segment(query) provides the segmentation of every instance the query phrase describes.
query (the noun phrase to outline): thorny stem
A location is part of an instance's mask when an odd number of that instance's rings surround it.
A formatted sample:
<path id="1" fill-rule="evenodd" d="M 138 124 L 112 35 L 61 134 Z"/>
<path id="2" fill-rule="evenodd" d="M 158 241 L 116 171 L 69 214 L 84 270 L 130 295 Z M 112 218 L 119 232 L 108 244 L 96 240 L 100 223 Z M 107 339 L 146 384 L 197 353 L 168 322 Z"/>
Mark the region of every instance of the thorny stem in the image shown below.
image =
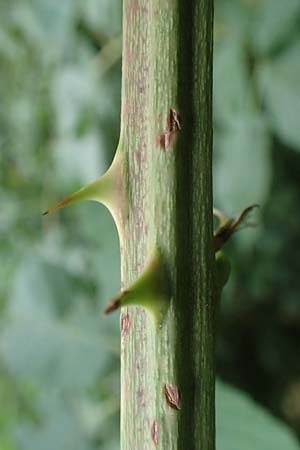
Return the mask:
<path id="1" fill-rule="evenodd" d="M 157 241 L 161 249 L 171 286 L 171 303 L 163 323 L 157 329 L 144 309 L 131 306 L 122 310 L 121 321 L 121 450 L 178 450 L 215 450 L 214 385 L 215 306 L 213 300 L 214 258 L 212 220 L 211 156 L 212 150 L 212 40 L 213 0 L 123 0 L 123 12 L 122 122 L 121 129 L 126 169 L 125 180 L 129 203 L 129 213 L 123 223 L 124 233 L 124 246 L 122 254 L 122 284 L 125 289 L 138 279 L 145 267 L 148 256 Z M 174 408 L 169 404 L 178 401 L 180 407 Z M 167 399 L 165 386 L 173 386 L 167 390 Z"/>

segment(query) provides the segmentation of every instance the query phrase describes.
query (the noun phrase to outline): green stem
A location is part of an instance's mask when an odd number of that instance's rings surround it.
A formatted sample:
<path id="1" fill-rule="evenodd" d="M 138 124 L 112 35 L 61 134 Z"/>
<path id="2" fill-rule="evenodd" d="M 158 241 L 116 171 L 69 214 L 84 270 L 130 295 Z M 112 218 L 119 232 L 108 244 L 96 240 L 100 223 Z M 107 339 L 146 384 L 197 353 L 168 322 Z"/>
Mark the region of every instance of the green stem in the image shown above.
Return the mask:
<path id="1" fill-rule="evenodd" d="M 212 221 L 211 155 L 212 149 L 212 37 L 213 2 L 209 0 L 124 0 L 122 92 L 122 141 L 124 146 L 125 168 L 124 178 L 129 202 L 128 213 L 123 222 L 124 244 L 122 251 L 122 283 L 124 290 L 138 279 L 144 269 L 152 248 L 157 242 L 162 252 L 171 285 L 170 306 L 161 327 L 155 327 L 151 318 L 143 308 L 131 306 L 123 309 L 121 320 L 122 341 L 121 362 L 121 450 L 155 449 L 168 450 L 215 450 L 214 388 L 215 304 L 213 300 L 214 259 Z"/>

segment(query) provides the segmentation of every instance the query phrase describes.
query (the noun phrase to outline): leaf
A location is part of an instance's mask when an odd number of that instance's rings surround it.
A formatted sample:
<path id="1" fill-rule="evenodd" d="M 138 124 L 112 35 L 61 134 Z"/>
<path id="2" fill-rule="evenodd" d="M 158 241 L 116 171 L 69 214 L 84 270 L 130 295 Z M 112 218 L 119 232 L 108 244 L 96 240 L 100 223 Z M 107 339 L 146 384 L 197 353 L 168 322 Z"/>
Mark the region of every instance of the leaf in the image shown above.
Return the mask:
<path id="1" fill-rule="evenodd" d="M 60 139 L 56 141 L 54 146 L 55 172 L 55 176 L 61 186 L 72 187 L 75 181 L 80 185 L 84 185 L 100 177 L 100 175 L 104 173 L 107 168 L 103 148 L 99 152 L 99 145 L 101 148 L 101 134 L 100 136 L 95 133 L 88 133 L 79 139 L 70 138 L 72 139 Z"/>
<path id="2" fill-rule="evenodd" d="M 25 36 L 25 37 L 41 47 L 48 50 L 44 52 L 46 61 L 50 55 L 55 57 L 59 54 L 63 54 L 63 51 L 71 47 L 69 43 L 72 37 L 72 28 L 74 27 L 75 15 L 75 9 L 73 0 L 64 0 L 63 2 L 59 0 L 53 0 L 50 2 L 47 0 L 33 0 L 28 4 L 18 1 L 18 6 L 12 9 L 12 15 L 11 20 L 14 24 Z"/>
<path id="3" fill-rule="evenodd" d="M 300 64 L 300 38 L 286 51 L 273 61 L 265 64 L 258 70 L 258 83 L 261 95 L 265 103 L 266 109 L 269 115 L 269 119 L 270 125 L 273 131 L 283 143 L 291 146 L 300 152 L 300 129 L 299 125 L 300 109 L 300 86 L 299 82 Z"/>
<path id="4" fill-rule="evenodd" d="M 60 136 L 69 136 L 75 134 L 77 126 L 80 120 L 80 115 L 84 115 L 93 113 L 93 105 L 96 87 L 95 81 L 89 70 L 81 64 L 75 65 L 64 65 L 53 77 L 52 81 L 51 94 L 53 105 L 55 109 L 56 126 L 57 132 Z"/>
<path id="5" fill-rule="evenodd" d="M 231 125 L 217 136 L 217 158 L 215 166 L 215 204 L 230 215 L 245 208 L 245 206 L 256 203 L 260 204 L 264 203 L 268 193 L 271 179 L 271 171 L 269 149 L 270 144 L 266 126 L 262 117 L 258 115 L 244 115 L 232 119 Z"/>
<path id="6" fill-rule="evenodd" d="M 235 41 L 240 41 L 246 38 L 249 31 L 249 27 L 252 18 L 250 13 L 252 5 L 248 2 L 237 0 L 221 0 L 214 2 L 216 3 L 215 12 L 215 41 L 217 45 L 219 41 L 224 41 L 224 36 L 233 36 Z"/>
<path id="7" fill-rule="evenodd" d="M 217 404 L 216 413 L 217 443 L 217 450 L 298 450 L 299 446 L 296 439 L 285 425 L 267 413 L 264 409 L 254 402 L 246 395 L 238 390 L 219 382 L 216 389 L 216 400 Z"/>
<path id="8" fill-rule="evenodd" d="M 232 117 L 242 112 L 253 109 L 254 101 L 250 82 L 249 84 L 245 52 L 241 41 L 232 36 L 224 40 L 216 49 L 214 57 L 214 100 L 214 113 L 217 121 L 227 124 L 231 121 Z"/>
<path id="9" fill-rule="evenodd" d="M 39 403 L 38 407 L 39 411 L 40 423 L 38 427 L 32 424 L 26 423 L 19 424 L 16 430 L 16 435 L 18 446 L 21 450 L 91 450 L 95 447 L 89 444 L 88 436 L 84 429 L 83 425 L 78 416 L 75 409 L 70 400 L 63 398 L 58 394 L 54 392 L 44 393 Z"/>
<path id="10" fill-rule="evenodd" d="M 74 294 L 73 288 L 65 282 L 66 276 L 59 275 L 59 269 L 52 268 L 52 274 L 49 273 L 49 268 L 36 258 L 24 264 L 20 269 L 10 300 L 7 321 L 1 336 L 0 353 L 4 361 L 20 381 L 29 381 L 44 385 L 68 389 L 84 389 L 97 381 L 109 361 L 109 345 L 100 331 L 100 315 L 96 307 L 87 306 L 80 298 L 80 293 Z M 63 304 L 69 301 L 69 311 L 66 317 L 62 314 Z"/>
<path id="11" fill-rule="evenodd" d="M 216 142 L 216 162 L 214 165 L 214 204 L 228 215 L 233 216 L 239 211 L 243 210 L 246 206 L 253 204 L 263 205 L 267 198 L 269 191 L 271 180 L 271 165 L 269 149 L 270 143 L 266 126 L 263 118 L 257 114 L 247 115 L 244 114 L 234 119 L 227 129 L 217 135 Z M 250 232 L 237 234 L 235 239 L 239 241 L 240 247 L 247 251 L 249 247 L 256 240 L 260 232 L 260 227 L 255 227 Z"/>
<path id="12" fill-rule="evenodd" d="M 120 34 L 121 30 L 122 20 L 121 21 L 122 13 L 122 4 L 121 0 L 86 0 L 82 5 L 82 11 L 80 11 L 84 18 L 92 29 L 98 33 L 100 32 L 105 36 L 113 37 Z"/>
<path id="13" fill-rule="evenodd" d="M 285 41 L 293 32 L 296 28 L 300 17 L 300 5 L 299 0 L 262 0 L 256 4 L 258 4 L 255 16 L 253 23 L 251 36 L 252 44 L 256 53 L 264 54 L 273 50 Z"/>

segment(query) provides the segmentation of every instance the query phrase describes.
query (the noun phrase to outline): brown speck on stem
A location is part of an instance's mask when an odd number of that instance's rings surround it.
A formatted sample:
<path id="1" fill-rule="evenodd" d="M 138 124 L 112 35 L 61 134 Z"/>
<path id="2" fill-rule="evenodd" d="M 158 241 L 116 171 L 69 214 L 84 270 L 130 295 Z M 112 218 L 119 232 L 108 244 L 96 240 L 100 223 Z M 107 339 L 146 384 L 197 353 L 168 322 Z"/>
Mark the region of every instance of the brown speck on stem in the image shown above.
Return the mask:
<path id="1" fill-rule="evenodd" d="M 127 313 L 123 313 L 121 316 L 120 323 L 121 335 L 122 337 L 126 337 L 128 335 L 131 325 L 131 319 L 129 314 Z"/>
<path id="2" fill-rule="evenodd" d="M 172 142 L 174 135 L 177 133 L 181 130 L 181 120 L 180 116 L 177 111 L 173 108 L 170 108 L 169 113 L 167 117 L 167 127 L 165 131 L 159 136 L 158 141 L 159 144 L 163 151 L 167 151 Z"/>
<path id="3" fill-rule="evenodd" d="M 180 404 L 180 392 L 178 388 L 170 384 L 165 384 L 164 387 L 164 394 L 167 402 L 170 407 L 174 409 L 179 410 L 181 409 Z"/>
<path id="4" fill-rule="evenodd" d="M 159 440 L 159 425 L 157 420 L 155 418 L 151 426 L 151 437 L 153 442 L 155 446 L 158 446 Z"/>

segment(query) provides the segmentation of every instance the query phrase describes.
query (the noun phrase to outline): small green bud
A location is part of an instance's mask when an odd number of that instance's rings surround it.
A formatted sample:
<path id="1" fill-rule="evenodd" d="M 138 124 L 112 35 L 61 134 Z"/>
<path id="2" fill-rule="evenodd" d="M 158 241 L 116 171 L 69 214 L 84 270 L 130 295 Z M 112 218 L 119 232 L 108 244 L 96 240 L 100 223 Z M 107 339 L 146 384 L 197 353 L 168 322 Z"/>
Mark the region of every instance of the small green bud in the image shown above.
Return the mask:
<path id="1" fill-rule="evenodd" d="M 231 265 L 229 260 L 226 256 L 222 251 L 218 251 L 216 254 L 216 271 L 217 281 L 220 288 L 221 289 L 226 285 L 229 279 L 230 274 L 231 270 Z"/>
<path id="2" fill-rule="evenodd" d="M 216 300 L 220 303 L 222 291 L 229 279 L 231 268 L 230 261 L 222 251 L 218 251 L 216 254 L 215 266 L 216 282 L 215 286 L 216 286 L 215 290 Z"/>

